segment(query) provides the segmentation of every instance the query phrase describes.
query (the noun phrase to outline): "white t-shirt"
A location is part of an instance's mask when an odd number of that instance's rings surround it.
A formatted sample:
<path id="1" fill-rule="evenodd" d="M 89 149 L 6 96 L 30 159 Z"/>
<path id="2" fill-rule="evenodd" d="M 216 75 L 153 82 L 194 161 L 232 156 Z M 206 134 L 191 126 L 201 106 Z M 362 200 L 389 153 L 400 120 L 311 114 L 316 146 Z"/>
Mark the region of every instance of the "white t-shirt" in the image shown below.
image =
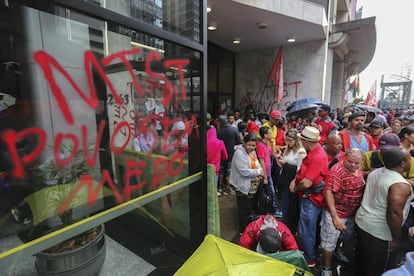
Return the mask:
<path id="1" fill-rule="evenodd" d="M 400 183 L 406 183 L 411 188 L 411 194 L 408 198 L 405 204 L 403 214 L 403 223 L 406 219 L 410 208 L 410 203 L 414 197 L 413 189 L 406 179 L 397 172 L 384 167 L 375 170 L 368 175 L 366 186 L 361 205 L 357 211 L 355 218 L 355 221 L 360 228 L 371 235 L 379 239 L 386 241 L 392 241 L 392 235 L 389 227 L 387 223 L 387 218 L 386 214 L 387 210 L 387 203 L 388 191 L 393 184 Z"/>

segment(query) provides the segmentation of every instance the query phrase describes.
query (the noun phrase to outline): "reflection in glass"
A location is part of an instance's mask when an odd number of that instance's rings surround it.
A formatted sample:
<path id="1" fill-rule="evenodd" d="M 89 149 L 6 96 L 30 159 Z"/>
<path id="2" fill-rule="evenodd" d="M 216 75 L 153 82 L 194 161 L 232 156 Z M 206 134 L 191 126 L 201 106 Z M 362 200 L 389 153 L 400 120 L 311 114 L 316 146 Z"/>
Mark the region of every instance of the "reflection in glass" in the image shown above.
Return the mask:
<path id="1" fill-rule="evenodd" d="M 112 23 L 92 18 L 64 8 L 55 8 L 56 15 L 22 6 L 11 15 L 0 10 L 2 16 L 6 16 L 15 26 L 1 26 L 0 35 L 11 38 L 0 42 L 2 49 L 0 60 L 7 60 L 1 67 L 0 77 L 2 82 L 0 116 L 1 145 L 0 166 L 0 197 L 1 207 L 0 240 L 16 233 L 21 241 L 27 242 L 70 224 L 146 194 L 166 187 L 183 178 L 201 170 L 200 138 L 198 113 L 200 109 L 200 54 L 190 49 Z M 189 238 L 189 189 L 184 188 L 150 203 L 139 211 L 173 234 L 178 230 L 183 237 Z M 157 11 L 153 20 L 166 17 L 162 1 L 133 1 L 135 9 L 123 5 L 124 1 L 105 1 L 109 5 L 117 5 L 120 10 L 139 11 L 140 2 L 155 4 Z M 156 25 L 166 27 L 160 20 Z M 25 18 L 17 22 L 13 18 Z M 143 227 L 142 232 L 151 231 Z"/>
<path id="2" fill-rule="evenodd" d="M 194 40 L 200 42 L 201 25 L 200 12 L 200 1 L 196 0 L 186 0 L 174 1 L 170 0 L 166 1 L 160 0 L 131 0 L 127 1 L 111 0 L 102 1 L 92 1 L 107 9 L 148 24 L 186 37 Z"/>

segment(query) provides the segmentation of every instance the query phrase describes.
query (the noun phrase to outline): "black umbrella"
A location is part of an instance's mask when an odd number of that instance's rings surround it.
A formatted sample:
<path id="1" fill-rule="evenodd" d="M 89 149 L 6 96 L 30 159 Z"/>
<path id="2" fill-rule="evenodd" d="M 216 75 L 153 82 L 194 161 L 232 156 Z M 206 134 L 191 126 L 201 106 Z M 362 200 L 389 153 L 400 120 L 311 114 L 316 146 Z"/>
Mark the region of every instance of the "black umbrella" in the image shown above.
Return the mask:
<path id="1" fill-rule="evenodd" d="M 299 115 L 304 114 L 308 112 L 313 111 L 319 108 L 320 106 L 316 104 L 312 103 L 299 103 L 289 109 L 287 115 L 291 115 L 289 116 L 295 115 Z"/>
<path id="2" fill-rule="evenodd" d="M 359 104 L 355 106 L 357 108 L 364 111 L 377 113 L 381 111 L 381 109 L 379 109 L 379 108 L 366 105 L 362 104 Z"/>
<path id="3" fill-rule="evenodd" d="M 293 102 L 285 109 L 288 111 L 289 111 L 294 107 L 297 105 L 306 104 L 313 104 L 320 105 L 318 104 L 323 104 L 327 105 L 321 99 L 313 98 L 302 98 L 304 99 L 300 99 Z"/>

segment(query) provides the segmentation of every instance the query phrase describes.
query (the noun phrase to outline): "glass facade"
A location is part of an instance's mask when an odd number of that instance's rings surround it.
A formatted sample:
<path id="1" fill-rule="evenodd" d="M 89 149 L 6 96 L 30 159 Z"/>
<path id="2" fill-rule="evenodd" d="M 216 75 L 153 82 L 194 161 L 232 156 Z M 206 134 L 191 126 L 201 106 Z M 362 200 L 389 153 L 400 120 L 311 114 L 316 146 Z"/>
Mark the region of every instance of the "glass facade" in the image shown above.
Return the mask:
<path id="1" fill-rule="evenodd" d="M 200 127 L 204 121 L 204 71 L 203 66 L 206 46 L 193 47 L 195 41 L 199 43 L 202 36 L 200 8 L 202 1 L 108 1 L 73 1 L 69 7 L 51 3 L 40 5 L 26 1 L 27 6 L 7 1 L 0 5 L 0 77 L 2 85 L 0 93 L 0 178 L 0 201 L 2 205 L 0 213 L 0 265 L 8 271 L 19 261 L 95 226 L 105 224 L 106 233 L 152 264 L 176 269 L 188 254 L 200 242 L 206 231 L 205 160 L 205 127 Z M 148 33 L 148 26 L 159 28 L 161 33 Z M 149 249 L 163 247 L 155 253 Z M 1 242 L 12 238 L 15 242 Z M 188 38 L 193 42 L 184 45 Z"/>
<path id="2" fill-rule="evenodd" d="M 234 111 L 234 92 L 235 82 L 234 78 L 235 72 L 234 68 L 235 64 L 235 54 L 209 42 L 208 47 L 208 99 L 207 110 L 212 113 L 213 117 L 215 117 L 221 114 L 230 113 Z"/>

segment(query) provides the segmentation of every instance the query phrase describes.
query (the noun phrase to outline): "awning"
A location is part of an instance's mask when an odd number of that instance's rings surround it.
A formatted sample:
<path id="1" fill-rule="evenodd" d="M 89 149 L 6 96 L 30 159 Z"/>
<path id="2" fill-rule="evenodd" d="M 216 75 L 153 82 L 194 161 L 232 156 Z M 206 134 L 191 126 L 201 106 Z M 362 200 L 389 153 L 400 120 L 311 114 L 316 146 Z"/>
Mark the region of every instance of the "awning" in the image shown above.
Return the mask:
<path id="1" fill-rule="evenodd" d="M 347 67 L 348 76 L 358 72 L 362 72 L 369 64 L 373 58 L 376 47 L 376 38 L 375 17 L 361 19 L 332 25 L 332 34 L 338 38 L 330 44 L 330 46 L 342 48 L 343 57 Z"/>

